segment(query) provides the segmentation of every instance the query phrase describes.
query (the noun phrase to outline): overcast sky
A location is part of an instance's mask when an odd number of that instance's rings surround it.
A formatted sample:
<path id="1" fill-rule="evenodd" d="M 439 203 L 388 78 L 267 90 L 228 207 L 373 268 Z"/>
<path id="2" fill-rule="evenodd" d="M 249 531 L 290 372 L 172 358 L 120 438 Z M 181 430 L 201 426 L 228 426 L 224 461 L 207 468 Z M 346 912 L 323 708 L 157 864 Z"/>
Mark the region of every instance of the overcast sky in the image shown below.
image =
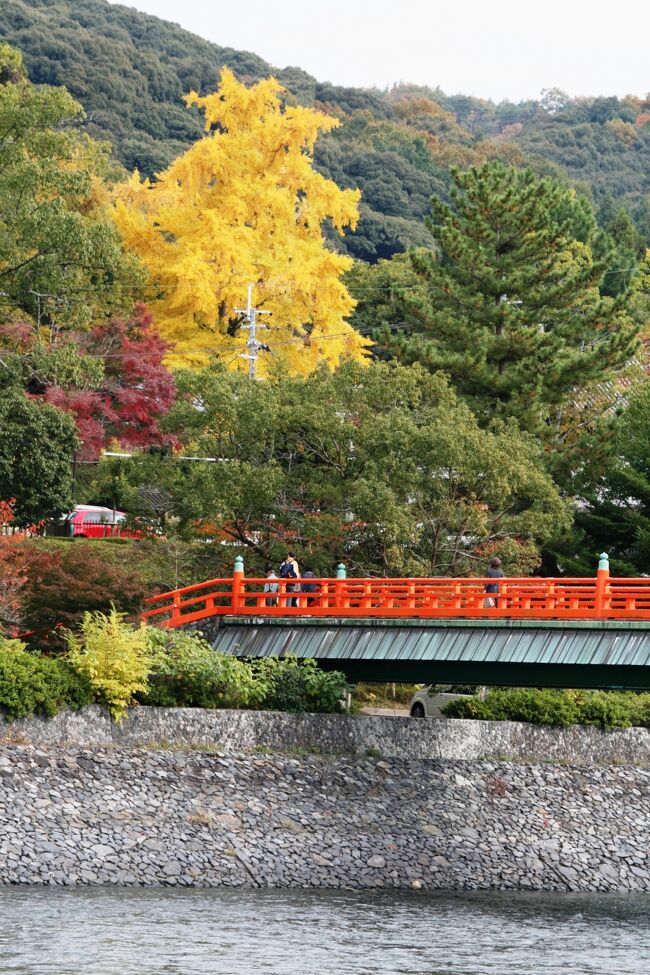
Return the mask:
<path id="1" fill-rule="evenodd" d="M 499 0 L 437 0 L 329 0 L 324 4 L 301 0 L 244 0 L 238 3 L 213 0 L 126 0 L 127 5 L 175 22 L 217 44 L 255 52 L 276 67 L 300 66 L 320 80 L 342 85 L 386 87 L 401 80 L 441 87 L 446 92 L 514 100 L 538 96 L 542 88 L 558 87 L 572 94 L 644 94 L 650 90 L 650 60 L 648 53 L 650 10 L 649 0 Z"/>

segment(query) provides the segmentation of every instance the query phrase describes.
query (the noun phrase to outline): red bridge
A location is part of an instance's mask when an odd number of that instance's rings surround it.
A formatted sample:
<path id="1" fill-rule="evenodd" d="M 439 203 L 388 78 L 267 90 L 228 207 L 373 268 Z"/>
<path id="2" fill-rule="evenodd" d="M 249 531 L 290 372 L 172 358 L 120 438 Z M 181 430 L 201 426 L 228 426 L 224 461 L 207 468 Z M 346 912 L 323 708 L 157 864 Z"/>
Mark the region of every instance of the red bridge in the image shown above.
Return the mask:
<path id="1" fill-rule="evenodd" d="M 494 620 L 650 620 L 650 578 L 611 578 L 606 555 L 601 557 L 596 578 L 507 578 L 498 580 L 499 591 L 491 601 L 485 587 L 496 582 L 492 578 L 347 578 L 344 566 L 339 566 L 337 578 L 296 579 L 245 578 L 242 558 L 237 559 L 232 577 L 215 579 L 155 596 L 147 601 L 149 607 L 142 617 L 166 627 L 175 627 L 217 616 L 280 618 L 392 618 Z M 275 592 L 264 591 L 269 581 L 278 588 Z M 494 600 L 495 606 L 485 605 Z"/>
<path id="2" fill-rule="evenodd" d="M 602 556 L 594 578 L 507 578 L 498 580 L 499 592 L 493 595 L 485 590 L 495 579 L 475 578 L 348 579 L 341 565 L 336 578 L 283 579 L 245 578 L 242 558 L 237 558 L 233 576 L 179 589 L 150 599 L 144 618 L 165 627 L 198 627 L 218 650 L 241 657 L 293 656 L 316 659 L 322 667 L 344 671 L 350 680 L 460 683 L 549 687 L 650 688 L 650 579 L 610 578 L 607 556 Z"/>

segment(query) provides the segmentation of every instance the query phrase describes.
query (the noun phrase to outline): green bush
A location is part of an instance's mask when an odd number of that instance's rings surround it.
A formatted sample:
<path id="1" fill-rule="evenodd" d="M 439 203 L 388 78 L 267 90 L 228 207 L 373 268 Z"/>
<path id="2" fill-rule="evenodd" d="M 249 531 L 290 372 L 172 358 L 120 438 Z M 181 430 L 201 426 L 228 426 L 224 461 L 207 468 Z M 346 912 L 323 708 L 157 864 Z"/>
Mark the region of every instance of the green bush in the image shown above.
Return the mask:
<path id="1" fill-rule="evenodd" d="M 167 707 L 242 708 L 259 706 L 268 691 L 269 684 L 251 665 L 232 656 L 215 651 L 200 634 L 178 630 L 165 630 L 150 628 L 149 633 L 149 644 L 153 655 L 148 690 L 138 696 L 143 704 Z"/>
<path id="2" fill-rule="evenodd" d="M 312 659 L 305 659 L 301 665 L 305 680 L 307 691 L 307 710 L 311 712 L 332 713 L 342 712 L 343 707 L 342 702 L 348 689 L 347 679 L 341 671 L 325 671 L 320 669 L 316 661 Z"/>
<path id="3" fill-rule="evenodd" d="M 285 711 L 298 713 L 307 711 L 307 693 L 305 677 L 298 666 L 293 667 L 284 666 L 271 673 L 269 690 L 262 703 L 263 708 L 275 711 Z"/>
<path id="4" fill-rule="evenodd" d="M 446 717 L 491 720 L 509 720 L 566 727 L 570 725 L 593 725 L 604 729 L 637 726 L 650 727 L 650 694 L 646 693 L 582 690 L 569 690 L 504 688 L 491 690 L 485 699 L 471 698 L 452 701 L 442 709 Z"/>
<path id="5" fill-rule="evenodd" d="M 594 691 L 570 691 L 566 693 L 574 697 L 576 712 L 576 723 L 594 725 L 605 728 L 640 726 L 645 727 L 650 726 L 650 693 Z"/>
<path id="6" fill-rule="evenodd" d="M 322 671 L 314 659 L 299 660 L 292 656 L 281 658 L 267 658 L 257 662 L 257 669 L 264 677 L 269 687 L 261 705 L 264 709 L 297 712 L 309 712 L 336 713 L 342 710 L 341 702 L 347 690 L 347 682 L 344 674 L 337 671 Z"/>
<path id="7" fill-rule="evenodd" d="M 9 719 L 36 714 L 50 716 L 65 708 L 78 709 L 96 700 L 108 707 L 118 721 L 133 700 L 143 704 L 166 707 L 253 708 L 299 712 L 340 712 L 347 685 L 343 673 L 322 671 L 314 660 L 299 661 L 296 657 L 243 660 L 216 651 L 197 633 L 148 627 L 135 628 L 124 621 L 123 616 L 112 609 L 110 615 L 86 614 L 77 633 L 67 632 L 66 639 L 69 648 L 67 657 L 47 658 L 27 651 L 20 641 L 0 638 L 0 710 Z"/>
<path id="8" fill-rule="evenodd" d="M 138 694 L 138 700 L 143 704 L 165 707 L 244 708 L 304 712 L 336 712 L 341 710 L 341 702 L 346 690 L 346 679 L 341 673 L 321 671 L 314 660 L 298 661 L 295 657 L 242 660 L 215 650 L 199 633 L 151 628 L 148 635 L 152 658 L 148 689 Z"/>
<path id="9" fill-rule="evenodd" d="M 92 692 L 88 681 L 63 660 L 40 657 L 24 651 L 18 641 L 0 641 L 0 709 L 8 720 L 36 715 L 51 716 L 66 708 L 76 710 L 92 702 Z"/>

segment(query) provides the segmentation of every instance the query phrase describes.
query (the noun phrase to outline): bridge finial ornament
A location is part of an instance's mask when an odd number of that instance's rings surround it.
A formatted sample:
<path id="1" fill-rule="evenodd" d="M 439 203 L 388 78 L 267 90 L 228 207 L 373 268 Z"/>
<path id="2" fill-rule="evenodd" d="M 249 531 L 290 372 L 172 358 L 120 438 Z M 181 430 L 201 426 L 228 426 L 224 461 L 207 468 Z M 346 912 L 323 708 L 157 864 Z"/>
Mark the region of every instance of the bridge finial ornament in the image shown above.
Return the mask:
<path id="1" fill-rule="evenodd" d="M 609 565 L 609 559 L 607 553 L 601 553 L 599 557 L 598 569 L 599 571 L 604 570 L 609 571 L 610 566 Z"/>
<path id="2" fill-rule="evenodd" d="M 234 572 L 243 574 L 244 570 L 244 562 L 242 556 L 236 556 L 234 564 Z"/>
<path id="3" fill-rule="evenodd" d="M 337 567 L 337 571 L 336 576 L 337 579 L 345 579 L 347 576 L 346 567 L 343 563 L 339 563 Z"/>

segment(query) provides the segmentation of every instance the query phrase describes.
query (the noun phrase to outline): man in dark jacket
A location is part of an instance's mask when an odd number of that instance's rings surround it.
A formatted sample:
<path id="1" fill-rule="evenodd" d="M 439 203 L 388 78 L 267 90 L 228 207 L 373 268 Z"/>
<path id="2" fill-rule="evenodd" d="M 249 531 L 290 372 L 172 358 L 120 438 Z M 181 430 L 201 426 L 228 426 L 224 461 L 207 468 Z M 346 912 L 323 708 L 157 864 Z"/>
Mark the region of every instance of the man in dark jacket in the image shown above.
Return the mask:
<path id="1" fill-rule="evenodd" d="M 300 571 L 298 563 L 294 555 L 290 551 L 280 566 L 280 578 L 285 579 L 300 579 Z M 295 608 L 298 607 L 298 599 L 294 597 L 286 599 L 286 606 Z M 300 592 L 300 586 L 292 584 L 286 586 L 286 593 Z"/>
<path id="2" fill-rule="evenodd" d="M 301 591 L 304 593 L 317 593 L 319 586 L 315 583 L 303 582 L 301 586 Z M 304 568 L 302 575 L 302 580 L 315 579 L 315 574 L 310 566 Z M 313 606 L 317 601 L 316 597 L 309 597 L 307 600 L 307 606 Z"/>
<path id="3" fill-rule="evenodd" d="M 489 608 L 498 607 L 498 601 L 497 595 L 500 588 L 497 582 L 489 583 L 485 586 L 485 592 L 492 595 L 487 596 L 484 601 L 484 607 Z M 491 560 L 490 565 L 487 571 L 487 578 L 492 579 L 499 579 L 505 577 L 501 567 L 501 561 L 497 556 Z"/>

